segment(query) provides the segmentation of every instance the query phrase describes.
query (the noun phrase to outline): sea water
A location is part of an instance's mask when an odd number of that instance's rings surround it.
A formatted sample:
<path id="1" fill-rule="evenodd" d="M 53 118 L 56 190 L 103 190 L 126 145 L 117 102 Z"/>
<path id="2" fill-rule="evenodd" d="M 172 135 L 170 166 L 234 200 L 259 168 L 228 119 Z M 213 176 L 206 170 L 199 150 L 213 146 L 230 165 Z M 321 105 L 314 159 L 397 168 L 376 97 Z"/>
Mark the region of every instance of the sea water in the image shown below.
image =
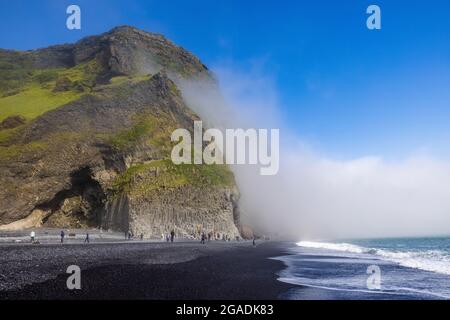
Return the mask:
<path id="1" fill-rule="evenodd" d="M 406 238 L 384 239 L 370 239 L 335 241 L 303 241 L 298 243 L 290 249 L 291 255 L 275 258 L 283 261 L 288 267 L 279 274 L 279 280 L 302 287 L 295 287 L 286 294 L 283 298 L 292 299 L 450 299 L 450 237 L 434 238 Z M 380 273 L 381 287 L 375 291 L 367 285 L 371 266 L 377 266 Z"/>

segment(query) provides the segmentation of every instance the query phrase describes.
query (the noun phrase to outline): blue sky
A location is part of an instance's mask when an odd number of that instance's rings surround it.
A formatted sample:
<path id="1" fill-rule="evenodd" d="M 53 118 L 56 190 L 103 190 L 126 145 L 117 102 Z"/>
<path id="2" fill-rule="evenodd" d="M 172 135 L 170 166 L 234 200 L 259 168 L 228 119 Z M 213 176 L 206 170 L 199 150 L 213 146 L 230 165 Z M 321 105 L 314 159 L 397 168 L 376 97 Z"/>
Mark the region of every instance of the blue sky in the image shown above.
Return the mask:
<path id="1" fill-rule="evenodd" d="M 27 49 L 74 41 L 86 35 L 98 34 L 118 25 L 129 24 L 148 31 L 159 32 L 196 54 L 206 65 L 213 65 L 220 61 L 232 61 L 232 65 L 243 70 L 250 69 L 254 61 L 262 61 L 262 72 L 273 78 L 279 97 L 282 115 L 288 128 L 292 129 L 318 150 L 336 157 L 348 158 L 370 155 L 398 158 L 420 151 L 426 151 L 442 157 L 450 158 L 450 2 L 446 0 L 403 0 L 281 1 L 193 0 L 189 1 L 125 0 L 106 0 L 86 1 L 82 0 L 14 1 L 0 0 L 0 48 Z M 78 4 L 82 10 L 82 31 L 70 31 L 65 28 L 66 8 L 70 4 Z M 366 27 L 366 9 L 369 4 L 378 4 L 382 11 L 382 31 L 369 31 Z"/>

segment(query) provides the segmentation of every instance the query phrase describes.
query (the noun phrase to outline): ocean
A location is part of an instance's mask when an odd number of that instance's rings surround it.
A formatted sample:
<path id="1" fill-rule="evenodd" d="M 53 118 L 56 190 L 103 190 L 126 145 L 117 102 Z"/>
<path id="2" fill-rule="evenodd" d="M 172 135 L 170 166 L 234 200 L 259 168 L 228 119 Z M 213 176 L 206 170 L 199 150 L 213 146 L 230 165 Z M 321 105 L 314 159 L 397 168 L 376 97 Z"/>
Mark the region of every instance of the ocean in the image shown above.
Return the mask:
<path id="1" fill-rule="evenodd" d="M 284 262 L 287 268 L 279 273 L 279 280 L 296 286 L 282 297 L 286 299 L 393 299 L 397 300 L 404 299 L 418 300 L 433 299 L 450 299 L 450 237 L 437 237 L 435 238 L 415 238 L 369 239 L 319 242 L 303 241 L 298 243 L 289 249 L 290 255 L 274 258 Z"/>

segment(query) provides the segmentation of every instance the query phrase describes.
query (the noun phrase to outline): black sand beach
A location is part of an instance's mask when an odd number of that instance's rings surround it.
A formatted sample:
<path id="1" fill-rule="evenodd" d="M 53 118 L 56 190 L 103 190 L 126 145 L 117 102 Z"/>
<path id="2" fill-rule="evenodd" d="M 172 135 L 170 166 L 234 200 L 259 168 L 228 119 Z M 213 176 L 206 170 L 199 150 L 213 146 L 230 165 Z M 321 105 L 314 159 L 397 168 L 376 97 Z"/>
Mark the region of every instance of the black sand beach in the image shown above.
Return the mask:
<path id="1" fill-rule="evenodd" d="M 284 268 L 283 263 L 269 258 L 285 254 L 287 245 L 279 242 L 262 242 L 255 247 L 249 242 L 212 242 L 202 245 L 197 242 L 156 243 L 127 242 L 123 243 L 101 243 L 86 245 L 77 244 L 63 245 L 58 244 L 32 245 L 0 245 L 0 299 L 171 299 L 277 299 L 293 286 L 277 281 L 276 273 Z M 78 265 L 81 269 L 81 290 L 67 290 L 66 281 L 69 276 L 65 271 L 69 265 Z"/>

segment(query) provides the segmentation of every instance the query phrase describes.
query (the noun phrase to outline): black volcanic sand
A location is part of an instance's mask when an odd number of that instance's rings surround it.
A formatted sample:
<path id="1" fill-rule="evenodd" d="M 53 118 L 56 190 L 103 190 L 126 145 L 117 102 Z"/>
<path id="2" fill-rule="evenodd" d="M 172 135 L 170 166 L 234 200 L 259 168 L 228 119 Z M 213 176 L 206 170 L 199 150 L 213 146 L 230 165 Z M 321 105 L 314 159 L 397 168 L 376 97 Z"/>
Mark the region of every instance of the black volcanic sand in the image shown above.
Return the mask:
<path id="1" fill-rule="evenodd" d="M 0 299 L 277 299 L 293 286 L 277 281 L 276 273 L 284 268 L 283 263 L 269 258 L 286 254 L 287 244 L 272 242 L 261 243 L 254 247 L 248 242 L 223 243 L 214 241 L 203 245 L 196 242 L 154 243 L 112 243 L 81 245 L 72 245 L 6 246 L 0 247 Z M 81 269 L 81 290 L 68 291 L 66 283 L 69 274 L 65 273 L 67 267 L 72 264 L 79 265 Z"/>

